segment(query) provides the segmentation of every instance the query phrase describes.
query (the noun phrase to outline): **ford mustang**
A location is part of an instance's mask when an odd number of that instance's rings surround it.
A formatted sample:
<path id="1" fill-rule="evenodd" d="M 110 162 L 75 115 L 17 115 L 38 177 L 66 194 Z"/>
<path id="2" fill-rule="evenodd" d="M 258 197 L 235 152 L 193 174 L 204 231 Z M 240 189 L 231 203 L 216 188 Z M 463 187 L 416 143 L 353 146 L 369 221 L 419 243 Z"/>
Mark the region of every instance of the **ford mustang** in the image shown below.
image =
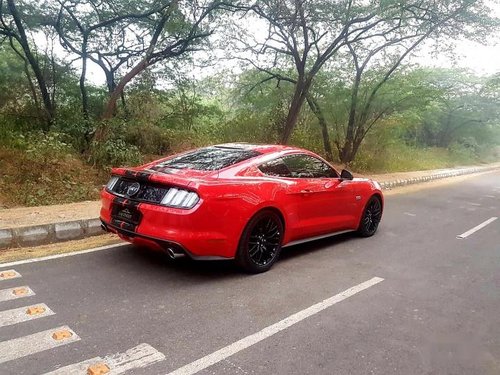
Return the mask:
<path id="1" fill-rule="evenodd" d="M 329 163 L 310 151 L 293 147 L 277 145 L 257 145 L 233 143 L 201 148 L 161 159 L 136 168 L 113 168 L 111 179 L 101 192 L 102 206 L 100 214 L 103 229 L 118 234 L 123 240 L 164 251 L 172 258 L 188 256 L 194 259 L 233 259 L 248 272 L 257 273 L 269 270 L 277 259 L 283 247 L 346 232 L 353 231 L 364 237 L 372 236 L 377 230 L 383 211 L 383 196 L 379 183 L 368 179 L 355 178 L 345 169 L 339 174 Z"/>

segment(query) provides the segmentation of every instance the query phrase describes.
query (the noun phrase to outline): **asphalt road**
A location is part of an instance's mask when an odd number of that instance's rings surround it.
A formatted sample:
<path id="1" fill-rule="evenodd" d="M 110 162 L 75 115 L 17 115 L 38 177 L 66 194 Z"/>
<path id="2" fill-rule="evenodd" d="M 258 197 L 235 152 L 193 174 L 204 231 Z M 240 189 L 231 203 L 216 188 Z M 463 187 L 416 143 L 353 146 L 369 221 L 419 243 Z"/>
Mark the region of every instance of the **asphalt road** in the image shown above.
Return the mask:
<path id="1" fill-rule="evenodd" d="M 0 267 L 0 275 L 7 270 L 14 270 L 22 277 L 0 280 L 0 374 L 42 374 L 69 365 L 93 359 L 80 367 L 85 375 L 88 365 L 100 363 L 114 369 L 112 373 L 149 374 L 188 373 L 213 374 L 500 374 L 500 220 L 492 220 L 472 233 L 468 231 L 500 214 L 500 171 L 470 178 L 461 182 L 387 197 L 383 221 L 376 236 L 366 239 L 346 235 L 288 248 L 270 272 L 253 276 L 242 274 L 229 262 L 194 262 L 187 260 L 173 263 L 157 254 L 127 246 L 39 262 Z M 70 336 L 53 339 L 54 329 L 70 330 Z M 21 286 L 30 287 L 14 300 L 10 291 Z M 45 311 L 26 316 L 25 309 L 41 305 Z M 69 367 L 59 373 L 70 374 Z"/>

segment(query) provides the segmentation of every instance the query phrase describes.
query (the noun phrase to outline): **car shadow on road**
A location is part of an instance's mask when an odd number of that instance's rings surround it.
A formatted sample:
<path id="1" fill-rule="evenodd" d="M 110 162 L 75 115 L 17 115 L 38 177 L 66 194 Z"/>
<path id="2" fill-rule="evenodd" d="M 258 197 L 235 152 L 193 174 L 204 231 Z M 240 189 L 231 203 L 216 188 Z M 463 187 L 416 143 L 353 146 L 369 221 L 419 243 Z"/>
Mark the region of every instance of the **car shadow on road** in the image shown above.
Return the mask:
<path id="1" fill-rule="evenodd" d="M 146 268 L 151 272 L 165 274 L 165 279 L 175 278 L 178 281 L 180 277 L 185 280 L 189 279 L 195 282 L 204 282 L 225 279 L 238 279 L 248 277 L 259 277 L 259 275 L 253 275 L 246 273 L 237 266 L 235 262 L 231 260 L 197 261 L 187 258 L 183 258 L 172 260 L 164 253 L 137 246 L 129 246 L 127 253 L 131 262 L 142 269 Z M 355 235 L 347 233 L 344 234 L 288 247 L 284 248 L 281 253 L 278 263 L 291 261 L 304 256 L 310 256 L 321 251 L 325 251 L 337 245 L 354 239 Z"/>
<path id="2" fill-rule="evenodd" d="M 141 267 L 145 267 L 151 272 L 161 271 L 170 277 L 179 278 L 192 277 L 193 280 L 202 281 L 212 280 L 215 278 L 231 278 L 239 276 L 243 274 L 232 260 L 208 261 L 194 261 L 187 257 L 174 260 L 170 259 L 167 254 L 157 251 L 142 247 L 134 246 L 130 246 L 126 254 L 131 257 L 131 261 Z"/>
<path id="3" fill-rule="evenodd" d="M 346 233 L 342 234 L 304 243 L 283 248 L 280 257 L 279 262 L 285 262 L 289 260 L 295 259 L 302 256 L 308 256 L 314 253 L 317 253 L 321 251 L 326 251 L 330 248 L 340 244 L 348 242 L 357 238 L 356 234 L 352 233 Z"/>

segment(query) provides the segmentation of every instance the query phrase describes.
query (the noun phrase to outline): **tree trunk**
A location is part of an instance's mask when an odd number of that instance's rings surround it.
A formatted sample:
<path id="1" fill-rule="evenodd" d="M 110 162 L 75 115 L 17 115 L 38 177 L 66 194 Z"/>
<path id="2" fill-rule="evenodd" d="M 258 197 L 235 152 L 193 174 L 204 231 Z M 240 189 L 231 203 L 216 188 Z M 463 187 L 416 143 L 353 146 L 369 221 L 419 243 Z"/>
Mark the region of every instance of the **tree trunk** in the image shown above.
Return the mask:
<path id="1" fill-rule="evenodd" d="M 355 80 L 353 84 L 349 114 L 348 122 L 346 132 L 344 144 L 340 153 L 339 157 L 341 162 L 347 165 L 355 158 L 353 154 L 355 137 L 356 121 L 356 114 L 358 102 L 359 87 L 361 79 L 362 71 L 359 69 L 357 69 Z"/>
<path id="2" fill-rule="evenodd" d="M 317 118 L 320 126 L 321 127 L 323 143 L 326 159 L 331 162 L 334 160 L 333 153 L 331 146 L 330 138 L 327 125 L 326 120 L 322 111 L 317 102 L 314 98 L 307 94 L 307 101 L 312 111 Z"/>
<path id="3" fill-rule="evenodd" d="M 125 93 L 126 92 L 122 91 L 120 97 L 121 97 L 121 101 L 122 107 L 124 111 L 126 117 L 128 118 L 129 114 L 128 107 L 127 109 Z"/>
<path id="4" fill-rule="evenodd" d="M 352 141 L 346 139 L 339 155 L 339 158 L 342 164 L 343 163 L 347 167 L 352 160 L 352 154 L 353 146 Z"/>
<path id="5" fill-rule="evenodd" d="M 14 0 L 8 0 L 8 7 L 18 30 L 19 34 L 16 39 L 22 47 L 28 61 L 35 75 L 41 94 L 46 114 L 47 121 L 45 130 L 49 130 L 53 121 L 54 113 L 54 107 L 48 91 L 46 82 L 38 62 L 30 49 L 28 39 L 20 15 L 17 10 Z"/>
<path id="6" fill-rule="evenodd" d="M 281 139 L 280 144 L 287 144 L 297 123 L 300 112 L 303 105 L 306 99 L 307 94 L 311 83 L 310 80 L 306 80 L 299 78 L 295 86 L 295 90 L 294 94 L 284 126 L 284 130 Z"/>
<path id="7" fill-rule="evenodd" d="M 352 140 L 347 141 L 349 140 L 346 139 L 340 153 L 339 157 L 341 162 L 346 166 L 348 166 L 355 158 L 359 149 L 364 138 L 365 137 L 361 137 L 357 138 L 357 137 Z"/>
<path id="8" fill-rule="evenodd" d="M 121 95 L 125 87 L 133 78 L 146 69 L 148 65 L 148 61 L 144 59 L 131 69 L 120 81 L 114 90 L 111 94 L 107 104 L 102 118 L 105 120 L 113 117 L 116 112 L 116 106 L 117 102 Z"/>
<path id="9" fill-rule="evenodd" d="M 109 94 L 111 95 L 115 89 L 116 87 L 115 81 L 114 78 L 114 72 L 109 70 L 102 70 L 105 72 L 106 78 L 106 83 L 108 91 Z"/>
<path id="10" fill-rule="evenodd" d="M 82 113 L 85 120 L 89 120 L 89 109 L 88 96 L 87 89 L 85 85 L 87 65 L 87 36 L 85 36 L 83 40 L 82 47 L 82 68 L 80 77 L 79 84 L 82 100 Z"/>
<path id="11" fill-rule="evenodd" d="M 28 60 L 24 60 L 24 70 L 29 86 L 34 103 L 37 110 L 38 111 L 40 111 L 40 105 L 38 100 L 38 96 L 36 90 L 36 89 L 33 83 L 29 69 L 29 65 L 27 61 Z"/>

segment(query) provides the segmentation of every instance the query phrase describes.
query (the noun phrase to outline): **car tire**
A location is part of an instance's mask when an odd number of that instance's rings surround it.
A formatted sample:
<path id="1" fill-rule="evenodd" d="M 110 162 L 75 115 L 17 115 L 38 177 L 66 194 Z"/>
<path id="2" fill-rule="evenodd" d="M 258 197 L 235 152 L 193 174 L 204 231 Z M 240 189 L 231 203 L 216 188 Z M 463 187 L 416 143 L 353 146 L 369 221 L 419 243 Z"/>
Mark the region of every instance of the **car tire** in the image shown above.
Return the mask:
<path id="1" fill-rule="evenodd" d="M 239 266 L 249 273 L 259 273 L 268 271 L 278 259 L 280 253 L 284 230 L 284 225 L 279 215 L 275 212 L 271 210 L 263 210 L 254 215 L 247 224 L 240 239 L 238 248 L 235 260 Z"/>
<path id="2" fill-rule="evenodd" d="M 372 196 L 368 201 L 363 212 L 357 231 L 358 235 L 362 237 L 369 237 L 373 236 L 376 232 L 382 216 L 382 203 L 380 198 L 376 196 Z"/>

